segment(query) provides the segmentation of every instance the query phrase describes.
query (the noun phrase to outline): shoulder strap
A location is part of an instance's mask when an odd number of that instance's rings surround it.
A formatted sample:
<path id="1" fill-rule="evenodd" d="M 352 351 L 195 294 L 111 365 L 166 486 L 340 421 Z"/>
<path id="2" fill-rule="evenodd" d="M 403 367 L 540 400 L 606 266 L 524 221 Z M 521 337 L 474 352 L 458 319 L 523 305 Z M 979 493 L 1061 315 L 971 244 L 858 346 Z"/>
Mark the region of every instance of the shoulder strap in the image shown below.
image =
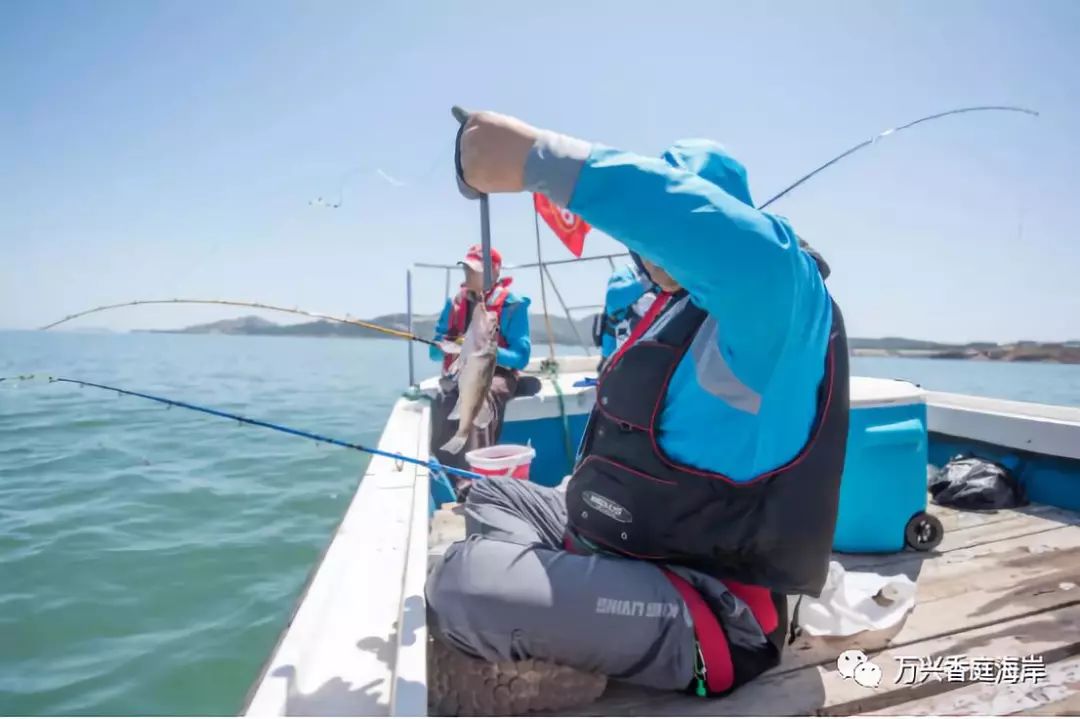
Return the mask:
<path id="1" fill-rule="evenodd" d="M 692 302 L 687 292 L 683 290 L 672 297 L 672 302 L 662 315 L 653 323 L 653 327 L 642 338 L 663 344 L 677 347 L 688 346 L 707 316 L 707 313 Z"/>

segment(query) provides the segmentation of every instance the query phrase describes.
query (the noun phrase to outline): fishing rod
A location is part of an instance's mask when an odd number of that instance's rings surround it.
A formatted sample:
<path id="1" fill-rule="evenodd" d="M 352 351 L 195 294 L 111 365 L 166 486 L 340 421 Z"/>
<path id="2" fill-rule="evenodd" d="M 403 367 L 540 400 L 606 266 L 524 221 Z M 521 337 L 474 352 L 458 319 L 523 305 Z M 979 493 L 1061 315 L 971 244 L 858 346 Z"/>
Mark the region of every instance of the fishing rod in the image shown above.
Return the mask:
<path id="1" fill-rule="evenodd" d="M 290 308 L 254 302 L 212 299 L 177 299 L 139 300 L 100 306 L 73 314 L 41 327 L 40 330 L 47 330 L 74 319 L 96 313 L 119 308 L 143 305 L 170 304 L 201 304 L 233 306 L 275 311 L 357 326 L 404 339 L 434 346 L 439 346 L 437 342 L 423 338 L 411 333 L 348 317 L 341 317 L 303 310 L 298 308 Z"/>
<path id="2" fill-rule="evenodd" d="M 875 144 L 881 139 L 918 125 L 953 115 L 975 112 L 988 112 L 993 111 L 1022 113 L 1039 118 L 1039 112 L 1024 107 L 999 105 L 1000 106 L 975 106 L 958 108 L 926 116 L 896 127 L 888 129 L 853 146 L 800 178 L 760 205 L 756 209 L 763 210 L 818 174 L 865 147 Z M 455 107 L 454 114 L 463 124 L 468 114 L 459 116 L 459 108 Z"/>
<path id="3" fill-rule="evenodd" d="M 1016 106 L 974 106 L 955 109 L 933 114 L 894 128 L 889 129 L 857 144 L 805 175 L 761 205 L 757 209 L 762 210 L 770 205 L 824 170 L 865 147 L 871 145 L 888 136 L 920 124 L 952 115 L 974 112 L 991 111 L 1018 112 L 1038 117 L 1039 113 L 1033 110 Z"/>
<path id="4" fill-rule="evenodd" d="M 0 378 L 0 382 L 9 381 L 64 383 L 76 385 L 81 388 L 88 387 L 144 399 L 164 404 L 236 421 L 240 423 L 264 428 L 328 444 L 388 458 L 401 462 L 422 466 L 432 470 L 455 474 L 472 479 L 482 479 L 485 475 L 449 466 L 443 465 L 435 460 L 426 461 L 400 454 L 376 449 L 303 430 L 180 401 L 82 380 L 39 374 L 26 374 Z"/>

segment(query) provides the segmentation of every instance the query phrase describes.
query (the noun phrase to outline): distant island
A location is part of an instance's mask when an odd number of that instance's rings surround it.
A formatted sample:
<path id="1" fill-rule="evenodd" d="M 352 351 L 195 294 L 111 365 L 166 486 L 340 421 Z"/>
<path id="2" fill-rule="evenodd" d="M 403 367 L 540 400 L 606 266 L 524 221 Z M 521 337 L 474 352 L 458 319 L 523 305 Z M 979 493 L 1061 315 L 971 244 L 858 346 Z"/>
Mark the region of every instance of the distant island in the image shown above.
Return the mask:
<path id="1" fill-rule="evenodd" d="M 386 334 L 359 326 L 323 320 L 283 325 L 255 316 L 236 318 L 171 330 L 134 330 L 138 332 L 188 334 L 254 335 L 312 337 L 335 337 L 369 339 L 386 339 Z M 552 334 L 556 344 L 567 345 L 580 345 L 575 329 L 580 333 L 581 339 L 591 344 L 593 316 L 576 321 L 573 326 L 565 317 L 551 315 Z M 408 330 L 408 317 L 401 312 L 363 320 L 387 328 L 404 331 Z M 414 315 L 412 332 L 419 337 L 433 338 L 437 315 Z M 529 318 L 532 343 L 546 343 L 548 339 L 543 315 L 533 315 Z"/>
<path id="2" fill-rule="evenodd" d="M 1003 344 L 984 342 L 949 344 L 895 337 L 876 338 L 849 338 L 851 353 L 855 356 L 904 357 L 985 361 L 1033 362 L 1080 364 L 1080 340 L 1055 343 L 1025 341 Z M 256 316 L 247 316 L 172 330 L 135 330 L 139 332 L 165 333 L 365 338 L 386 338 L 385 334 L 357 326 L 322 320 L 296 324 L 281 325 Z M 579 337 L 590 345 L 595 314 L 571 323 L 563 316 L 551 316 L 552 334 L 557 345 L 580 345 Z M 379 316 L 365 321 L 392 329 L 407 330 L 408 322 L 404 313 Z M 421 337 L 432 337 L 437 318 L 434 314 L 413 317 L 413 333 Z M 547 329 L 542 315 L 532 315 L 530 319 L 531 337 L 534 344 L 547 343 Z"/>
<path id="3" fill-rule="evenodd" d="M 1074 340 L 1057 343 L 1026 341 L 1002 344 L 987 342 L 978 342 L 963 344 L 948 344 L 889 337 L 878 339 L 867 339 L 851 338 L 849 342 L 853 356 L 878 356 L 973 360 L 978 361 L 1035 362 L 1066 364 L 1080 364 L 1080 341 Z"/>

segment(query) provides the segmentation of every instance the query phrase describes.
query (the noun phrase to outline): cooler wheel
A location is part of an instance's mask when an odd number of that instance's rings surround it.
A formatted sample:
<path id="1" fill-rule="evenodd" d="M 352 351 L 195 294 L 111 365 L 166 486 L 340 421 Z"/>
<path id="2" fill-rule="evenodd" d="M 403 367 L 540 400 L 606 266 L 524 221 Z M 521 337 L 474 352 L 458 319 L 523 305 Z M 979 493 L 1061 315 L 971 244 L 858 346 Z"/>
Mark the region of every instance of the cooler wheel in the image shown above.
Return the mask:
<path id="1" fill-rule="evenodd" d="M 910 519 L 905 528 L 905 540 L 907 545 L 918 551 L 929 551 L 933 549 L 941 542 L 944 532 L 941 522 L 934 516 L 925 512 L 919 512 Z"/>

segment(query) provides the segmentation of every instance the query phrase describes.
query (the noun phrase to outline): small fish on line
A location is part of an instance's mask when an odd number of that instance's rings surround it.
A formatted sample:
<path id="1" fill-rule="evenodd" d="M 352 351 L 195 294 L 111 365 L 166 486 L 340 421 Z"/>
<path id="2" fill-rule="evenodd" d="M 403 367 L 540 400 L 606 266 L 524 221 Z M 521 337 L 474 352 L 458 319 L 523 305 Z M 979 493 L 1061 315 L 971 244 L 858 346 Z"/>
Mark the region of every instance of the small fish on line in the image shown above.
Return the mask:
<path id="1" fill-rule="evenodd" d="M 450 369 L 451 373 L 457 372 L 458 400 L 448 416 L 449 420 L 459 419 L 459 425 L 456 434 L 442 446 L 442 450 L 451 454 L 458 454 L 464 448 L 473 429 L 485 429 L 495 418 L 489 395 L 497 360 L 499 327 L 497 314 L 488 310 L 482 302 L 477 302 L 458 357 Z"/>

